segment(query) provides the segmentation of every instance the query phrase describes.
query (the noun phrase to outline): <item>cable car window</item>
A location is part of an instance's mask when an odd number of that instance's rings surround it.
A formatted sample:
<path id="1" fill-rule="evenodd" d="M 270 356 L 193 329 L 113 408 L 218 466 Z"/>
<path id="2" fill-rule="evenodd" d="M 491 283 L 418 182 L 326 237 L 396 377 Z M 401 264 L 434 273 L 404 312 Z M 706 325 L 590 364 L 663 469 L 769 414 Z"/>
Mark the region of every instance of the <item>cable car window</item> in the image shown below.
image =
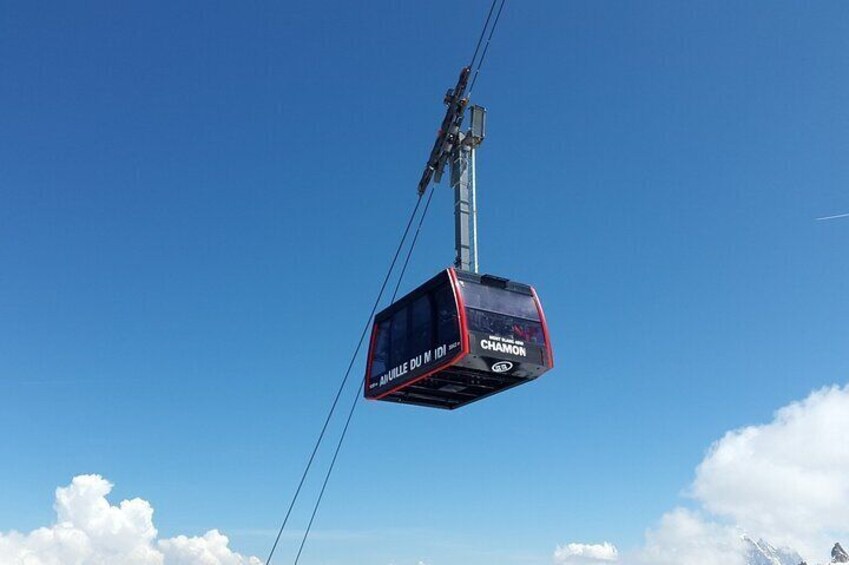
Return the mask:
<path id="1" fill-rule="evenodd" d="M 410 335 L 411 351 L 412 356 L 418 354 L 430 348 L 432 339 L 432 318 L 430 296 L 424 295 L 415 300 L 411 307 L 411 331 Z"/>
<path id="2" fill-rule="evenodd" d="M 545 345 L 545 340 L 540 323 L 520 318 L 476 309 L 467 308 L 468 327 L 472 331 L 503 337 L 509 337 L 516 340 L 539 345 Z"/>
<path id="3" fill-rule="evenodd" d="M 407 329 L 408 309 L 403 307 L 392 316 L 390 335 L 391 333 L 390 356 L 389 368 L 401 365 L 405 361 L 409 359 L 408 350 L 409 343 L 407 339 L 408 333 Z"/>
<path id="4" fill-rule="evenodd" d="M 545 340 L 542 329 L 542 325 L 537 322 L 533 322 L 522 319 L 514 318 L 512 326 L 512 332 L 514 339 L 520 340 L 526 343 L 531 343 L 539 345 L 545 345 Z"/>
<path id="5" fill-rule="evenodd" d="M 441 286 L 433 292 L 434 305 L 436 312 L 436 331 L 437 345 L 448 345 L 459 341 L 459 329 L 457 311 L 457 306 L 450 286 L 446 284 Z"/>
<path id="6" fill-rule="evenodd" d="M 376 339 L 372 361 L 370 376 L 376 376 L 385 373 L 388 369 L 387 363 L 389 356 L 390 334 L 390 320 L 383 320 L 378 326 Z"/>
<path id="7" fill-rule="evenodd" d="M 539 321 L 539 313 L 534 300 L 532 296 L 496 287 L 461 281 L 463 297 L 467 307 L 533 320 Z"/>

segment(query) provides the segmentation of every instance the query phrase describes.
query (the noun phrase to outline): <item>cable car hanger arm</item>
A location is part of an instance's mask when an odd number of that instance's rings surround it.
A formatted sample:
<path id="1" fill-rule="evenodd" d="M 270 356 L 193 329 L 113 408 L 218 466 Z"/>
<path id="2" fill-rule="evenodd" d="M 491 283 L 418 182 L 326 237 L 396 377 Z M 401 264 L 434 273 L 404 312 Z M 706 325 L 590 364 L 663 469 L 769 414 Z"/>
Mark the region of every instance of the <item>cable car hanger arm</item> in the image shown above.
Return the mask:
<path id="1" fill-rule="evenodd" d="M 458 139 L 468 99 L 465 95 L 472 67 L 466 66 L 461 71 L 457 84 L 454 88 L 447 91 L 444 102 L 448 107 L 440 128 L 435 142 L 418 186 L 418 194 L 422 195 L 431 181 L 435 177 L 436 183 L 440 180 L 446 161 Z"/>

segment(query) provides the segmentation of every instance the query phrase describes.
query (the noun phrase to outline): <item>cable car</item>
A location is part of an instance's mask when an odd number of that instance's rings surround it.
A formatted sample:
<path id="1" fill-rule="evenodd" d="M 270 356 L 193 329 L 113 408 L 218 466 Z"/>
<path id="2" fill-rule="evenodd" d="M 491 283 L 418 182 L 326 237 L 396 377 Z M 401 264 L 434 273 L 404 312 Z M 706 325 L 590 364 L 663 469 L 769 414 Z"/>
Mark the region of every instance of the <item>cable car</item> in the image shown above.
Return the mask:
<path id="1" fill-rule="evenodd" d="M 371 336 L 363 394 L 369 399 L 449 409 L 454 409 L 535 379 L 553 367 L 553 356 L 548 329 L 539 299 L 531 286 L 499 277 L 448 268 L 376 315 Z"/>

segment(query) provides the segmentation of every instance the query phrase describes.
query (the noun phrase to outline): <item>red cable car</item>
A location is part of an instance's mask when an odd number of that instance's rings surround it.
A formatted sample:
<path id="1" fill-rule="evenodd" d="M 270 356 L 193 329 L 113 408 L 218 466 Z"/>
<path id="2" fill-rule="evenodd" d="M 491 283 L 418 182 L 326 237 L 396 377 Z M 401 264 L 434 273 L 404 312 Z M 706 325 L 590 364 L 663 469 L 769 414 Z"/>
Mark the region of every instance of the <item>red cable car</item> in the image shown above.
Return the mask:
<path id="1" fill-rule="evenodd" d="M 363 394 L 370 399 L 450 409 L 459 407 L 534 379 L 553 367 L 553 356 L 548 329 L 540 302 L 533 288 L 507 279 L 448 268 L 376 315 L 371 337 Z"/>

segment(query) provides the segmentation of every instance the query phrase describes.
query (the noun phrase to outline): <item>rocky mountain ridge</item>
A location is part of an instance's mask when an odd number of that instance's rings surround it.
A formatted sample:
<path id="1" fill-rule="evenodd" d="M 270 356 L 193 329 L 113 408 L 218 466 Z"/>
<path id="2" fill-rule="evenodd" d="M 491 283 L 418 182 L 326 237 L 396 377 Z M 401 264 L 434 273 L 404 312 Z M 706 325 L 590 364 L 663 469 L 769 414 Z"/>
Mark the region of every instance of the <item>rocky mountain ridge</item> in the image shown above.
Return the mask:
<path id="1" fill-rule="evenodd" d="M 797 552 L 789 548 L 778 548 L 761 539 L 756 541 L 749 537 L 744 535 L 742 539 L 746 547 L 746 565 L 808 565 Z M 839 542 L 834 545 L 831 551 L 831 557 L 830 564 L 849 563 L 849 555 Z"/>

